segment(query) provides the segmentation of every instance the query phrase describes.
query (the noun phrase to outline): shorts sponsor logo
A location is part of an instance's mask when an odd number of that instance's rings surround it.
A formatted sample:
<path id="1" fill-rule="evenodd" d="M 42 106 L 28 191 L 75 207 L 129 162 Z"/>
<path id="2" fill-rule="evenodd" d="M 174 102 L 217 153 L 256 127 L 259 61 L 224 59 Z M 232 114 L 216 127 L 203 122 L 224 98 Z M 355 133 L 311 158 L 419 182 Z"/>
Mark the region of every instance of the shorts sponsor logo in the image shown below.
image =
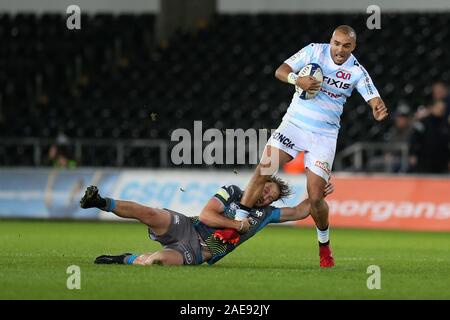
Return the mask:
<path id="1" fill-rule="evenodd" d="M 293 148 L 295 145 L 290 138 L 287 137 L 279 132 L 275 132 L 272 136 L 272 139 L 278 141 L 282 144 L 288 148 L 293 149 Z"/>
<path id="2" fill-rule="evenodd" d="M 187 265 L 188 264 L 192 264 L 193 260 L 193 258 L 191 254 L 189 253 L 191 252 L 185 251 L 184 254 L 185 260 Z"/>
<path id="3" fill-rule="evenodd" d="M 259 210 L 258 209 L 255 213 L 257 217 L 261 217 L 263 214 L 263 212 Z"/>
<path id="4" fill-rule="evenodd" d="M 179 224 L 180 220 L 179 216 L 177 215 L 175 215 L 174 218 L 174 224 Z"/>
<path id="5" fill-rule="evenodd" d="M 315 166 L 316 166 L 322 169 L 323 170 L 329 175 L 331 174 L 331 170 L 330 165 L 326 162 L 322 162 L 318 160 L 315 162 Z"/>

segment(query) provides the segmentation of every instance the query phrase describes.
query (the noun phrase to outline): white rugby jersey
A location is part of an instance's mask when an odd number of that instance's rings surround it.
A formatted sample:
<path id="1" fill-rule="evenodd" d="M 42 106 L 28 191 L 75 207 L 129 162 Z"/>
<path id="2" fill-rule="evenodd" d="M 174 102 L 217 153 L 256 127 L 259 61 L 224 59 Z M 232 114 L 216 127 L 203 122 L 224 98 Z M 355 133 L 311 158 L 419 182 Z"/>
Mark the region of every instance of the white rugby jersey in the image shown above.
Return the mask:
<path id="1" fill-rule="evenodd" d="M 285 61 L 292 69 L 296 74 L 300 71 L 302 67 L 309 63 L 316 63 L 322 68 L 324 79 L 319 93 L 313 99 L 307 100 L 302 100 L 297 92 L 294 95 L 290 105 L 283 119 L 289 121 L 295 125 L 310 131 L 337 138 L 339 127 L 340 129 L 340 117 L 343 111 L 343 106 L 347 99 L 351 94 L 355 87 L 366 101 L 380 96 L 372 80 L 366 70 L 358 62 L 352 54 L 343 65 L 339 65 L 335 64 L 331 57 L 330 44 L 320 43 L 312 43 Z"/>

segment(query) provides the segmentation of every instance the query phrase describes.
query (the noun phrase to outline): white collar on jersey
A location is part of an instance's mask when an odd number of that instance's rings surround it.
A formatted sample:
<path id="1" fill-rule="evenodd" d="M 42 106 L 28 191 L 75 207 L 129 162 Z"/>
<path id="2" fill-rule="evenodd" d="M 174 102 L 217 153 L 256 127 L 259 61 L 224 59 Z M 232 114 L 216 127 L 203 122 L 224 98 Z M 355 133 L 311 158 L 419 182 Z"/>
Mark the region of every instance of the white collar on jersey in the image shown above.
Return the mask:
<path id="1" fill-rule="evenodd" d="M 328 57 L 331 62 L 335 67 L 340 68 L 345 66 L 348 65 L 350 66 L 350 61 L 352 61 L 352 64 L 355 59 L 352 53 L 349 58 L 342 64 L 340 65 L 336 64 L 332 58 L 331 53 L 331 45 L 329 45 L 328 50 Z"/>

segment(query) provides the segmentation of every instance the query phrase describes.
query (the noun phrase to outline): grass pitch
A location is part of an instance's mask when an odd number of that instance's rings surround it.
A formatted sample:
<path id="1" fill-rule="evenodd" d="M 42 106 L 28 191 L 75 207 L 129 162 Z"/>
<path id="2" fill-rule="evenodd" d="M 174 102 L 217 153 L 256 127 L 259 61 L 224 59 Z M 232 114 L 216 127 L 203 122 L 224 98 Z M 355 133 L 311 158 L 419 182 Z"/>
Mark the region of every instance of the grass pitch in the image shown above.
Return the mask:
<path id="1" fill-rule="evenodd" d="M 145 227 L 139 224 L 122 223 L 15 221 L 0 221 L 0 299 L 419 299 L 450 299 L 450 237 L 448 233 L 403 232 L 336 229 L 331 230 L 332 247 L 337 266 L 330 270 L 320 270 L 315 230 L 290 227 L 268 227 L 214 266 L 169 267 L 157 266 L 147 267 L 108 265 L 94 265 L 93 261 L 96 256 L 107 253 L 118 254 L 125 252 L 141 253 L 159 250 L 159 244 L 148 240 Z M 66 286 L 68 275 L 66 271 L 71 264 L 81 267 L 81 290 L 68 290 Z M 381 269 L 381 290 L 371 290 L 367 289 L 367 269 L 369 265 L 378 265 Z"/>

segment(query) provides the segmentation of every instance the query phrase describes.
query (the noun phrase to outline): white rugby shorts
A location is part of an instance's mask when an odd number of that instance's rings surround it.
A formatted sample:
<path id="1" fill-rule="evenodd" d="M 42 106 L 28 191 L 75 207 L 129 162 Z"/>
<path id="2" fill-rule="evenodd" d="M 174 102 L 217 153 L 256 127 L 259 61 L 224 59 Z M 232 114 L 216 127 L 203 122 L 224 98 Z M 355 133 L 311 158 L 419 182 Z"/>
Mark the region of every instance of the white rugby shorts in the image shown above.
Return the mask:
<path id="1" fill-rule="evenodd" d="M 337 139 L 307 130 L 300 128 L 287 120 L 283 120 L 279 127 L 273 133 L 267 144 L 276 148 L 283 150 L 294 158 L 299 154 L 297 153 L 304 151 L 305 155 L 304 159 L 306 168 L 307 168 L 328 182 L 331 174 L 331 170 L 335 155 Z"/>

